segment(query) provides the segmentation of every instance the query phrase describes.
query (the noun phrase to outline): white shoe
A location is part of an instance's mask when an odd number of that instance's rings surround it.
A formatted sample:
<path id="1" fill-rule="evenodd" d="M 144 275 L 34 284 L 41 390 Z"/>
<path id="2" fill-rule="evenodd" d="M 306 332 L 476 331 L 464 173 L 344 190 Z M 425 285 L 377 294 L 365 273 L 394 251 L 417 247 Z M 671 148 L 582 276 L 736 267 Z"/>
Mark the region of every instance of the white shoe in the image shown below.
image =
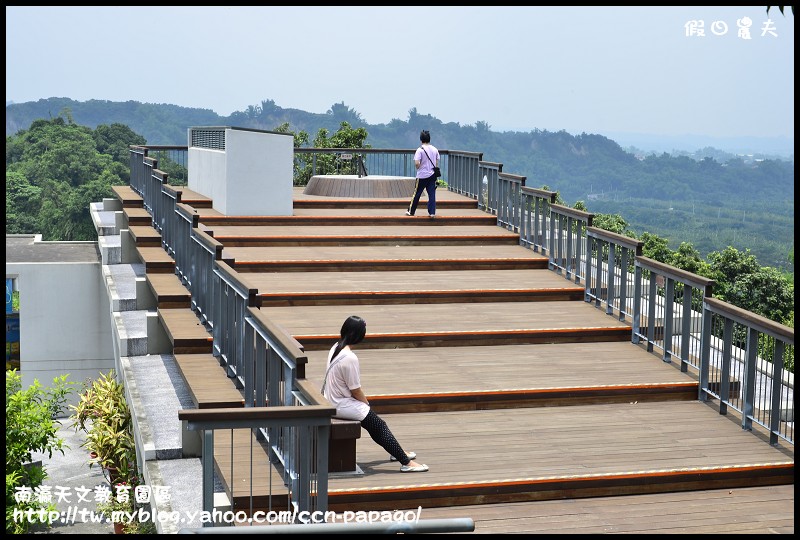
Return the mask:
<path id="1" fill-rule="evenodd" d="M 429 470 L 428 466 L 425 464 L 421 464 L 423 465 L 414 466 L 414 467 L 407 465 L 401 466 L 400 471 L 403 472 L 425 472 Z"/>
<path id="2" fill-rule="evenodd" d="M 411 212 L 407 210 L 405 213 L 406 216 L 413 216 L 413 214 L 411 214 Z"/>
<path id="3" fill-rule="evenodd" d="M 409 452 L 405 455 L 411 460 L 416 459 L 417 455 L 415 452 Z M 395 457 L 390 455 L 390 461 L 398 461 Z"/>

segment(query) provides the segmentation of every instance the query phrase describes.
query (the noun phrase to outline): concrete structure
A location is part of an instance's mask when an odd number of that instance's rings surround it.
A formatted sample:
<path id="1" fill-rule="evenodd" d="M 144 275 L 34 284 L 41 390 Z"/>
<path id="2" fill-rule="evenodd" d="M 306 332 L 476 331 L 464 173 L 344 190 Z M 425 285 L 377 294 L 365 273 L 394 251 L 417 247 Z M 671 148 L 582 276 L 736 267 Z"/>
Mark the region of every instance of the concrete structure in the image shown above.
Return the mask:
<path id="1" fill-rule="evenodd" d="M 6 278 L 13 278 L 20 295 L 20 369 L 23 387 L 29 387 L 36 378 L 43 386 L 49 386 L 54 377 L 67 373 L 67 380 L 81 384 L 86 378 L 96 378 L 99 373 L 111 370 L 115 367 L 108 299 L 97 242 L 43 242 L 40 235 L 6 235 Z M 71 396 L 70 403 L 76 403 L 77 392 Z"/>
<path id="2" fill-rule="evenodd" d="M 291 216 L 293 211 L 292 193 L 293 177 L 294 139 L 292 135 L 279 133 L 228 127 L 209 127 L 205 128 L 189 128 L 188 133 L 188 187 L 213 199 L 213 209 L 230 216 L 254 215 L 263 216 Z"/>

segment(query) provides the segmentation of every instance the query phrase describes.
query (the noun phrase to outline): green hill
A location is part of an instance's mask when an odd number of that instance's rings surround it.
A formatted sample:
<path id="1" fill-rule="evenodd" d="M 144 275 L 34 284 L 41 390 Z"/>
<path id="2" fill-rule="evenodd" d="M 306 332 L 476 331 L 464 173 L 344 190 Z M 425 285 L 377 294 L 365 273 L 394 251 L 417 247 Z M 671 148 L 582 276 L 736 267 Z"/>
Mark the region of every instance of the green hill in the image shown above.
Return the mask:
<path id="1" fill-rule="evenodd" d="M 777 159 L 756 159 L 725 155 L 708 148 L 707 153 L 714 156 L 700 159 L 686 155 L 655 154 L 645 155 L 624 150 L 618 143 L 602 135 L 561 131 L 495 132 L 484 121 L 471 125 L 444 122 L 411 109 L 406 120 L 395 119 L 387 124 L 365 124 L 359 113 L 340 102 L 324 114 L 281 108 L 270 99 L 224 118 L 210 110 L 180 107 L 175 105 L 94 100 L 79 102 L 64 98 L 49 99 L 6 106 L 6 136 L 28 128 L 34 120 L 66 115 L 77 123 L 94 129 L 101 124 L 122 123 L 154 145 L 185 145 L 188 127 L 222 125 L 271 130 L 287 122 L 292 132 L 306 131 L 313 138 L 321 128 L 333 134 L 344 120 L 354 128 L 363 127 L 369 133 L 367 144 L 375 148 L 416 148 L 420 129 L 430 129 L 433 143 L 440 149 L 481 152 L 485 161 L 502 163 L 504 172 L 526 176 L 526 186 L 555 189 L 570 206 L 582 200 L 590 212 L 620 214 L 638 236 L 646 231 L 668 240 L 672 250 L 684 242 L 690 243 L 703 255 L 731 246 L 741 250 L 749 249 L 762 265 L 793 271 L 794 208 L 794 162 Z"/>

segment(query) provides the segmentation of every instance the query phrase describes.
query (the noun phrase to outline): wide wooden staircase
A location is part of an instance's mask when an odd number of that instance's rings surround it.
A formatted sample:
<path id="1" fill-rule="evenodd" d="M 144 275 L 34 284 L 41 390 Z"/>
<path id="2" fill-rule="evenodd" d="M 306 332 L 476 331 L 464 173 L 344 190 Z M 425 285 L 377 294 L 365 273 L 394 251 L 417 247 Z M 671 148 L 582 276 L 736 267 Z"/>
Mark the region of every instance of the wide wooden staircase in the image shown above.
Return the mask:
<path id="1" fill-rule="evenodd" d="M 365 435 L 357 440 L 357 472 L 330 474 L 329 508 L 336 511 L 460 507 L 467 517 L 472 507 L 522 502 L 794 484 L 793 446 L 771 446 L 759 431 L 743 431 L 733 415 L 721 416 L 713 403 L 698 402 L 696 378 L 632 342 L 630 325 L 585 302 L 583 286 L 548 269 L 547 258 L 519 244 L 519 235 L 496 226 L 496 218 L 478 209 L 475 200 L 439 189 L 436 219 L 404 216 L 407 199 L 362 199 L 310 196 L 295 188 L 294 215 L 281 217 L 228 217 L 200 207 L 199 227 L 224 245 L 223 256 L 257 293 L 261 312 L 300 344 L 309 356 L 304 375 L 318 388 L 322 383 L 327 353 L 347 315 L 358 314 L 367 320 L 367 338 L 358 348 L 364 389 L 375 411 L 382 415 L 405 449 L 431 468 L 427 473 L 402 474 L 386 452 Z M 242 406 L 235 389 L 206 347 L 189 310 L 173 292 L 163 298 L 173 304 L 159 311 L 198 407 Z M 250 478 L 230 478 L 222 463 L 218 469 L 236 508 L 249 508 Z M 151 279 L 165 267 L 156 254 L 148 255 L 153 239 L 142 233 L 142 257 Z M 242 438 L 242 452 L 249 452 L 250 437 Z"/>

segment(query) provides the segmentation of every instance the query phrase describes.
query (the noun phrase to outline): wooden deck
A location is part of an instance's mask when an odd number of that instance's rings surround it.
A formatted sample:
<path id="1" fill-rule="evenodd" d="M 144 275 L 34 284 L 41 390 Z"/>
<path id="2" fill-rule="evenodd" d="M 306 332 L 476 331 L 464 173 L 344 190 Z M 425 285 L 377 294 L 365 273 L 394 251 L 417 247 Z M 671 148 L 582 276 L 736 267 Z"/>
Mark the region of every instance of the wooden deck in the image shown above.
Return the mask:
<path id="1" fill-rule="evenodd" d="M 772 447 L 758 430 L 743 431 L 735 414 L 721 417 L 714 405 L 697 402 L 697 377 L 630 342 L 631 327 L 583 300 L 583 287 L 548 270 L 546 257 L 508 241 L 507 230 L 485 228 L 496 219 L 477 209 L 474 201 L 446 191 L 437 191 L 437 219 L 403 216 L 408 200 L 310 197 L 295 187 L 295 209 L 292 217 L 223 216 L 207 208 L 197 208 L 201 227 L 213 232 L 249 286 L 257 289 L 262 312 L 301 343 L 308 355 L 307 377 L 315 386 L 321 383 L 326 355 L 347 315 L 358 314 L 367 320 L 367 338 L 358 348 L 364 390 L 406 450 L 418 452 L 418 461 L 430 465 L 428 473 L 404 474 L 365 433 L 358 441 L 357 461 L 363 475 L 333 474 L 329 482 L 329 505 L 332 510 L 422 509 L 422 518 L 473 517 L 477 532 L 589 533 L 606 532 L 793 532 L 794 447 L 785 443 Z M 265 468 L 254 478 L 248 476 L 252 445 L 249 436 L 236 434 L 234 474 L 221 438 L 214 439 L 219 472 L 228 486 L 237 485 L 233 504 L 246 509 L 248 495 L 280 480 Z M 191 318 L 160 309 L 173 339 L 199 339 Z"/>

